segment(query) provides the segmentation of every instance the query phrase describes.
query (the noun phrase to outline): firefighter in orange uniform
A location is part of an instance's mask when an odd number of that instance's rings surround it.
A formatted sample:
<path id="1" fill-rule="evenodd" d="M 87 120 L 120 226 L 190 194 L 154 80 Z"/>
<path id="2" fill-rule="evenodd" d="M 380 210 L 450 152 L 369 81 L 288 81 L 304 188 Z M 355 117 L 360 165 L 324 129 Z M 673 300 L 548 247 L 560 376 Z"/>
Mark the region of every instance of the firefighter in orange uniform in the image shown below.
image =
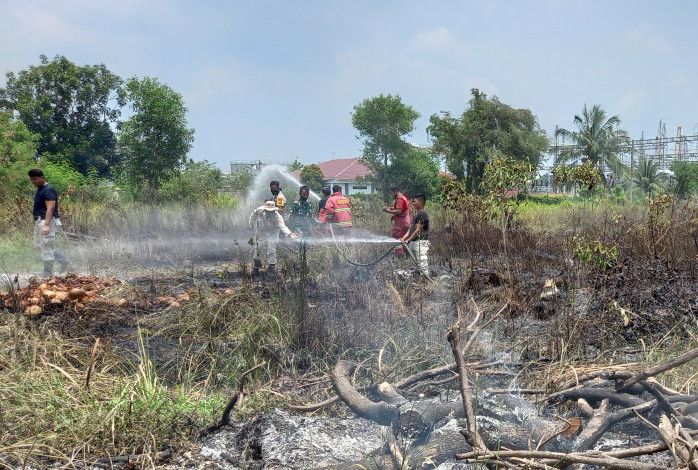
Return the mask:
<path id="1" fill-rule="evenodd" d="M 348 197 L 342 194 L 341 186 L 336 185 L 332 187 L 333 194 L 328 199 L 325 205 L 325 213 L 326 221 L 330 223 L 334 234 L 340 237 L 350 237 L 353 225 L 351 207 Z"/>
<path id="2" fill-rule="evenodd" d="M 409 210 L 410 207 L 408 198 L 400 192 L 398 186 L 390 187 L 390 190 L 394 199 L 394 203 L 393 207 L 385 207 L 383 211 L 392 214 L 391 218 L 393 225 L 392 236 L 399 241 L 408 231 L 411 225 L 411 218 Z M 395 254 L 400 255 L 405 254 L 404 249 L 400 246 L 394 250 Z"/>

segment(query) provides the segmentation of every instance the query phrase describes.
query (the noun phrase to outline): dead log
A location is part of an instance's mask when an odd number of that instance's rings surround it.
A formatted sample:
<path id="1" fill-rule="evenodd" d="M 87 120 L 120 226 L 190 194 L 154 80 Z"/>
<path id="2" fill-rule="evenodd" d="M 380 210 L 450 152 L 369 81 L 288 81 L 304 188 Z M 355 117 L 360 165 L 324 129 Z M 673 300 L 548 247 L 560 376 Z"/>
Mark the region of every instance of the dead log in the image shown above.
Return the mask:
<path id="1" fill-rule="evenodd" d="M 375 422 L 381 425 L 390 426 L 395 421 L 398 416 L 398 407 L 383 402 L 379 403 L 373 402 L 359 393 L 351 383 L 350 377 L 352 376 L 356 368 L 356 364 L 345 360 L 339 360 L 332 372 L 331 377 L 333 386 L 337 394 L 354 413 L 361 417 Z"/>

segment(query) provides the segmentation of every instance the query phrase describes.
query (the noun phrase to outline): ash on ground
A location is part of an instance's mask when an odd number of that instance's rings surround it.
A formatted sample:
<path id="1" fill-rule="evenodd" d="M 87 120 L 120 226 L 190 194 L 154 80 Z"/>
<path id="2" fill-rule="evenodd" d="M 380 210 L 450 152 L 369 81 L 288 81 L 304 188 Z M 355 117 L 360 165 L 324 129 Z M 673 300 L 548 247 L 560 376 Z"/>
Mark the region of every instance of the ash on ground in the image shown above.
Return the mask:
<path id="1" fill-rule="evenodd" d="M 277 409 L 243 422 L 235 423 L 204 439 L 197 450 L 183 454 L 170 464 L 161 468 L 169 470 L 180 469 L 203 469 L 226 470 L 240 469 L 329 468 L 346 463 L 361 461 L 382 446 L 384 441 L 380 427 L 374 423 L 360 418 L 314 417 L 290 414 Z"/>

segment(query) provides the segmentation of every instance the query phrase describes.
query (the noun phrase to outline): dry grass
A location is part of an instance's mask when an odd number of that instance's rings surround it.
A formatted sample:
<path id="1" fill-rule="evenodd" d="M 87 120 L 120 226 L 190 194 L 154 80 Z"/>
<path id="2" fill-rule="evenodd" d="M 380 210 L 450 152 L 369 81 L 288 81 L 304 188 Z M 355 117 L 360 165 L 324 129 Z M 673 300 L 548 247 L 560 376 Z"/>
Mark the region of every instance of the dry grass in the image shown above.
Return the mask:
<path id="1" fill-rule="evenodd" d="M 28 461 L 40 466 L 49 459 L 69 465 L 114 455 L 150 453 L 168 448 L 184 447 L 205 426 L 219 416 L 241 372 L 260 359 L 266 347 L 272 344 L 284 345 L 288 342 L 287 331 L 276 315 L 274 300 L 264 301 L 243 287 L 228 297 L 203 289 L 189 304 L 147 315 L 138 322 L 139 328 L 128 336 L 114 331 L 98 341 L 87 332 L 71 339 L 56 332 L 57 318 L 33 320 L 4 312 L 0 320 L 0 455 L 18 465 Z M 264 393 L 244 402 L 243 414 L 271 405 L 276 398 Z M 274 368 L 261 372 L 261 378 L 272 372 Z M 94 310 L 93 318 L 100 314 Z"/>

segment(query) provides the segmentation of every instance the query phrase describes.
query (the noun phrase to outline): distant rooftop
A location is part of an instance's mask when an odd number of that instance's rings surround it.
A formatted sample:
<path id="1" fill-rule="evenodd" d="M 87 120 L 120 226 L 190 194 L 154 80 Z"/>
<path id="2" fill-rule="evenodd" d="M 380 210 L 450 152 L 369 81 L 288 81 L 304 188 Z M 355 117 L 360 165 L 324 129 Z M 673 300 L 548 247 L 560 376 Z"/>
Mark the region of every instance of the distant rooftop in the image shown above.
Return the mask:
<path id="1" fill-rule="evenodd" d="M 360 157 L 352 157 L 348 158 L 340 158 L 318 163 L 322 171 L 324 180 L 334 180 L 353 181 L 360 177 L 366 177 L 371 174 L 371 170 L 364 164 L 360 162 Z M 300 175 L 300 171 L 292 172 L 297 179 Z"/>

